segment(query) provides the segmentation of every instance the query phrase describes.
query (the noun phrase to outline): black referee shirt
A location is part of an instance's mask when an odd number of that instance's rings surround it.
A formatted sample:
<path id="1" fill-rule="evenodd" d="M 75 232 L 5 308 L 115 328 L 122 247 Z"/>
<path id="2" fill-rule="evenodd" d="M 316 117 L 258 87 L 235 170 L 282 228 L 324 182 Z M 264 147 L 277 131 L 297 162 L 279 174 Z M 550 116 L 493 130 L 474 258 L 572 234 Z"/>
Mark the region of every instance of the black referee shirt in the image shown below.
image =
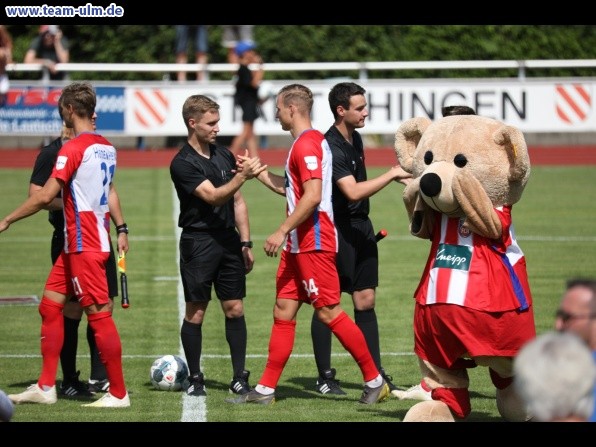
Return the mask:
<path id="1" fill-rule="evenodd" d="M 62 146 L 62 141 L 60 137 L 43 147 L 37 157 L 35 163 L 30 179 L 30 183 L 43 187 L 51 175 L 59 152 Z M 64 218 L 62 210 L 49 211 L 48 221 L 54 226 L 55 233 L 63 235 L 64 227 Z"/>
<path id="2" fill-rule="evenodd" d="M 177 226 L 191 231 L 216 230 L 235 228 L 234 202 L 233 197 L 221 206 L 212 206 L 193 194 L 196 189 L 203 181 L 209 180 L 216 188 L 230 181 L 233 176 L 236 165 L 234 156 L 226 147 L 209 144 L 211 155 L 209 159 L 198 154 L 187 142 L 175 156 L 172 160 L 170 167 L 170 175 L 175 187 L 180 204 L 180 213 Z"/>
<path id="3" fill-rule="evenodd" d="M 367 176 L 363 144 L 360 134 L 356 131 L 353 132 L 353 145 L 348 142 L 333 124 L 325 134 L 325 138 L 329 144 L 332 154 L 333 173 L 332 198 L 334 215 L 334 219 L 345 219 L 351 217 L 367 217 L 370 210 L 369 200 L 368 198 L 355 202 L 351 202 L 343 195 L 336 182 L 340 179 L 349 175 L 353 175 L 357 182 L 367 181 Z"/>

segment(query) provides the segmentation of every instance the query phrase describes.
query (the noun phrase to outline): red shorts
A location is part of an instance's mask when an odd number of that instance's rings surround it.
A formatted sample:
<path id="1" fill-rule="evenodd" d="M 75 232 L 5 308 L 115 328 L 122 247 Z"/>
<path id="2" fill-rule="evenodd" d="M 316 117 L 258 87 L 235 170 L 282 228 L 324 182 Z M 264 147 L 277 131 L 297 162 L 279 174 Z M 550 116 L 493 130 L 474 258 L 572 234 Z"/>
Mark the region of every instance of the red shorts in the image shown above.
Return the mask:
<path id="1" fill-rule="evenodd" d="M 110 252 L 82 252 L 66 254 L 63 250 L 53 266 L 46 282 L 45 289 L 69 296 L 75 296 L 82 307 L 87 307 L 93 304 L 103 305 L 109 302 L 109 296 L 106 275 L 106 265 Z"/>
<path id="2" fill-rule="evenodd" d="M 515 310 L 503 312 L 483 312 L 453 304 L 443 304 L 421 305 L 416 302 L 414 317 L 415 353 L 421 358 L 437 366 L 447 369 L 452 368 L 457 359 L 461 357 L 493 356 L 506 357 L 514 357 L 524 343 L 536 337 L 533 312 L 532 306 L 525 311 L 519 312 Z"/>
<path id="3" fill-rule="evenodd" d="M 298 300 L 311 304 L 316 308 L 338 304 L 341 296 L 338 274 L 336 268 L 336 252 L 315 251 L 302 253 L 290 253 L 284 250 L 281 254 L 281 258 L 276 277 L 277 298 L 284 298 Z"/>

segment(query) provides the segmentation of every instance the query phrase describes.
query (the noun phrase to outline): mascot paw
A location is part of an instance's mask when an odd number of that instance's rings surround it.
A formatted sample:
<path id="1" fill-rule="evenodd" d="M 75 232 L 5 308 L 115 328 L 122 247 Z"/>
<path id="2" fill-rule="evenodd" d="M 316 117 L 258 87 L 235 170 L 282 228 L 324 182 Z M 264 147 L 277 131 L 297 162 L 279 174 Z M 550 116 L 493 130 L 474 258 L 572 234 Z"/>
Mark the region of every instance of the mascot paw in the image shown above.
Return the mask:
<path id="1" fill-rule="evenodd" d="M 421 384 L 416 385 L 411 387 L 406 390 L 392 390 L 392 395 L 401 400 L 407 399 L 424 401 L 428 401 L 432 400 L 431 391 L 427 391 L 423 388 Z"/>
<path id="2" fill-rule="evenodd" d="M 500 414 L 506 421 L 513 422 L 526 422 L 531 421 L 532 418 L 522 400 L 516 392 L 513 385 L 511 385 L 504 389 L 496 389 L 496 398 L 497 408 Z"/>
<path id="3" fill-rule="evenodd" d="M 440 401 L 424 401 L 416 404 L 408 410 L 402 422 L 456 422 L 448 406 L 444 403 Z"/>

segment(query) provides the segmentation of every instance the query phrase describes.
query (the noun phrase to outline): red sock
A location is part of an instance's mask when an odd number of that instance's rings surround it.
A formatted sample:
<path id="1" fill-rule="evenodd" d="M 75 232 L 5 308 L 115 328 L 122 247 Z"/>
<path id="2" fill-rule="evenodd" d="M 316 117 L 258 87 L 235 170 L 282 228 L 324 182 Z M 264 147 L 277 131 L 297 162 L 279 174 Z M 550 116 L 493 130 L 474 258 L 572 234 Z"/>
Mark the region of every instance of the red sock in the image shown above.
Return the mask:
<path id="1" fill-rule="evenodd" d="M 41 333 L 41 352 L 43 360 L 42 369 L 38 383 L 41 388 L 45 385 L 50 386 L 55 386 L 58 365 L 61 351 L 64 340 L 64 321 L 62 311 L 65 306 L 49 299 L 43 296 L 39 306 L 39 312 L 42 318 Z"/>
<path id="2" fill-rule="evenodd" d="M 338 339 L 342 345 L 352 356 L 356 361 L 360 368 L 365 382 L 375 379 L 380 374 L 369 351 L 366 341 L 361 331 L 355 323 L 349 317 L 343 310 L 336 318 L 329 323 L 329 327 L 333 333 Z"/>
<path id="3" fill-rule="evenodd" d="M 274 319 L 272 330 L 269 343 L 269 350 L 268 357 L 265 369 L 261 378 L 257 383 L 275 389 L 285 366 L 292 352 L 295 339 L 296 325 L 296 321 L 287 321 L 278 319 Z"/>
<path id="4" fill-rule="evenodd" d="M 122 399 L 126 394 L 126 388 L 124 382 L 122 363 L 122 347 L 120 338 L 116 327 L 110 312 L 100 312 L 100 313 L 88 315 L 88 322 L 92 329 L 95 335 L 96 344 L 100 355 L 100 358 L 106 369 L 107 377 L 110 383 L 109 392 L 115 397 Z"/>
<path id="5" fill-rule="evenodd" d="M 446 388 L 441 387 L 433 389 L 432 393 L 432 399 L 441 401 L 447 405 L 454 416 L 461 419 L 465 419 L 471 412 L 471 405 L 469 391 L 465 388 Z"/>

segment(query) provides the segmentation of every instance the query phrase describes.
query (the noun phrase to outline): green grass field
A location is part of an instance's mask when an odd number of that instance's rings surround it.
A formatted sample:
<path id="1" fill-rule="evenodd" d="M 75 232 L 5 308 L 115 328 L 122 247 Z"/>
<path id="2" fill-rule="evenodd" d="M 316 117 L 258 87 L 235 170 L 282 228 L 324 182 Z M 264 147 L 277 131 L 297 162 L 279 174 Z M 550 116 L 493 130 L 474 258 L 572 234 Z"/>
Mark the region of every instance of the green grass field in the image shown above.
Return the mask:
<path id="1" fill-rule="evenodd" d="M 203 363 L 208 395 L 206 399 L 184 399 L 183 393 L 155 391 L 149 381 L 149 365 L 161 354 L 180 354 L 179 326 L 180 322 L 174 195 L 167 168 L 145 169 L 120 168 L 115 179 L 130 232 L 130 250 L 126 258 L 131 308 L 114 310 L 122 341 L 125 377 L 133 406 L 120 410 L 80 408 L 81 401 L 61 399 L 53 406 L 21 405 L 16 407 L 13 422 L 93 422 L 97 421 L 166 422 L 191 421 L 228 422 L 394 422 L 402 420 L 413 401 L 402 401 L 392 398 L 378 405 L 364 406 L 357 403 L 362 389 L 362 376 L 352 359 L 334 339 L 333 364 L 347 396 L 336 397 L 322 396 L 313 391 L 316 373 L 310 337 L 311 308 L 305 306 L 300 310 L 295 347 L 277 389 L 275 406 L 235 406 L 225 403 L 232 374 L 221 309 L 215 299 L 208 310 L 203 329 Z M 526 255 L 538 333 L 552 329 L 556 308 L 567 278 L 578 276 L 596 276 L 596 167 L 549 167 L 535 166 L 521 201 L 512 210 L 519 242 Z M 379 319 L 383 364 L 396 385 L 406 387 L 419 382 L 418 362 L 413 354 L 412 316 L 414 303 L 412 297 L 428 254 L 429 242 L 409 236 L 401 194 L 404 187 L 395 183 L 372 198 L 372 218 L 376 229 L 387 228 L 389 235 L 380 244 L 380 286 L 377 292 L 377 315 Z M 248 278 L 248 294 L 245 303 L 248 332 L 247 369 L 251 370 L 251 385 L 255 385 L 265 365 L 274 301 L 274 278 L 279 258 L 267 258 L 261 249 L 265 238 L 277 227 L 284 215 L 285 202 L 255 180 L 242 187 L 249 208 L 256 263 Z M 0 296 L 40 295 L 50 266 L 49 246 L 51 229 L 44 211 L 15 224 L 0 236 Z M 37 379 L 41 365 L 39 346 L 40 317 L 36 305 L 0 305 L 0 388 L 9 393 L 20 392 Z M 471 421 L 489 422 L 500 421 L 486 368 L 470 369 L 472 405 Z M 0 204 L 0 218 L 14 209 L 26 197 L 30 172 L 26 169 L 0 169 L 3 198 Z M 80 328 L 78 367 L 84 380 L 89 376 L 89 360 L 84 321 Z M 351 300 L 344 294 L 343 307 L 352 315 Z M 380 174 L 381 168 L 368 169 L 370 177 Z"/>

